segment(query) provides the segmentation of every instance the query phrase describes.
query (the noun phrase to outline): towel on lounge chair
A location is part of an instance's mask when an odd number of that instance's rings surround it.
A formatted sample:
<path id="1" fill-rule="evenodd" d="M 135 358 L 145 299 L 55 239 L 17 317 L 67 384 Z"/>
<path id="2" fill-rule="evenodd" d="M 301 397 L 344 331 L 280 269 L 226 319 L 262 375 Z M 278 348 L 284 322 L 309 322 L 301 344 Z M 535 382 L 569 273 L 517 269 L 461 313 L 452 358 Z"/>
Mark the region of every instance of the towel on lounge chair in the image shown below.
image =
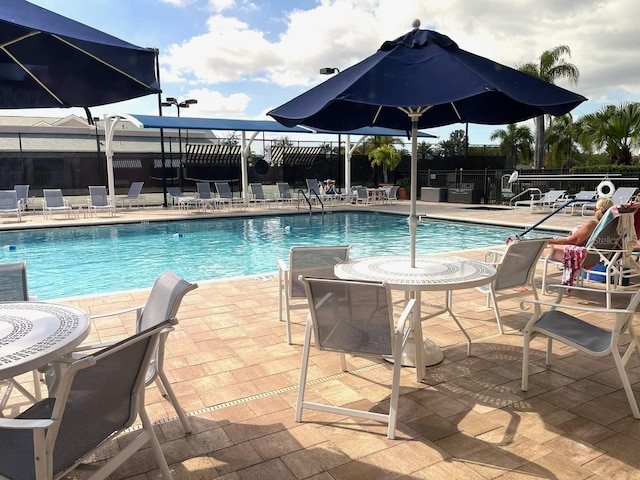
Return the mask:
<path id="1" fill-rule="evenodd" d="M 564 245 L 563 252 L 563 264 L 564 268 L 562 278 L 562 285 L 573 286 L 574 281 L 576 276 L 580 270 L 583 262 L 587 254 L 587 248 L 582 246 L 572 245 Z"/>
<path id="2" fill-rule="evenodd" d="M 622 249 L 624 250 L 623 259 L 623 264 L 628 266 L 630 261 L 633 250 L 637 243 L 638 239 L 636 232 L 635 212 L 629 213 L 620 213 L 620 216 L 616 230 L 622 240 Z"/>

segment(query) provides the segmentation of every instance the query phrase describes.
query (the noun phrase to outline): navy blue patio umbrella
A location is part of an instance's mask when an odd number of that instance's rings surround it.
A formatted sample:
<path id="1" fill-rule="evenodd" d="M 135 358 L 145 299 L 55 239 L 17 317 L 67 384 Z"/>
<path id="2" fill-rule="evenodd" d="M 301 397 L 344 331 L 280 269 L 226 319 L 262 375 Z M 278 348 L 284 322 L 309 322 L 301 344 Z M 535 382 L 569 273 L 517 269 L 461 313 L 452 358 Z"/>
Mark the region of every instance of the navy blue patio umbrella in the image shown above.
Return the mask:
<path id="1" fill-rule="evenodd" d="M 1 0 L 0 5 L 0 109 L 67 107 L 86 107 L 109 104 L 160 92 L 157 64 L 157 49 L 142 48 L 23 0 Z"/>
<path id="2" fill-rule="evenodd" d="M 497 125 L 513 123 L 546 114 L 557 116 L 567 113 L 587 98 L 509 67 L 461 49 L 448 37 L 432 30 L 421 30 L 416 20 L 413 30 L 395 40 L 384 42 L 376 53 L 284 104 L 267 113 L 285 126 L 301 125 L 338 131 L 351 130 L 366 126 L 377 126 L 412 131 L 410 239 L 411 237 L 411 268 L 415 267 L 415 239 L 418 220 L 416 214 L 417 166 L 417 130 L 457 123 L 493 124 Z"/>

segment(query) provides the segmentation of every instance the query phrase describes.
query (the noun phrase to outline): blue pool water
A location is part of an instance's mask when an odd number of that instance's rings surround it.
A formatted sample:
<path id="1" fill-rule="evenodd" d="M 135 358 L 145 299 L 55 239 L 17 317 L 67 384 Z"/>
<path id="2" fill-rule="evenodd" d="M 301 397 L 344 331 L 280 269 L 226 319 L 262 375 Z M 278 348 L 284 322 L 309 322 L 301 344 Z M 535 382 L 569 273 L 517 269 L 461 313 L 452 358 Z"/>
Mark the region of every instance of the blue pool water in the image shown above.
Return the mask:
<path id="1" fill-rule="evenodd" d="M 158 223 L 26 230 L 0 233 L 0 263 L 26 260 L 30 293 L 42 300 L 150 287 L 158 275 L 168 269 L 191 281 L 271 273 L 277 271 L 277 259 L 288 259 L 289 247 L 348 244 L 352 246 L 351 257 L 409 252 L 409 231 L 406 217 L 386 214 L 347 212 L 322 215 L 289 215 L 227 218 Z M 461 250 L 503 244 L 505 238 L 514 233 L 513 229 L 487 227 L 468 224 L 429 220 L 418 226 L 417 253 L 429 253 Z"/>

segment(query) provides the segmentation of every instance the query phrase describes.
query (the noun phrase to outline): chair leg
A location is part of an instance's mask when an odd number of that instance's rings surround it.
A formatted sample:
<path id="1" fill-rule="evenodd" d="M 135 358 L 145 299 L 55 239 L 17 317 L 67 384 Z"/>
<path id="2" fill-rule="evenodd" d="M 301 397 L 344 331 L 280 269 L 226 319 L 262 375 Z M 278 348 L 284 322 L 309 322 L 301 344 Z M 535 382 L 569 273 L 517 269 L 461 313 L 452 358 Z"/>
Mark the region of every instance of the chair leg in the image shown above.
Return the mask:
<path id="1" fill-rule="evenodd" d="M 302 410 L 303 410 L 304 396 L 306 385 L 307 371 L 309 358 L 311 338 L 312 328 L 312 319 L 308 317 L 305 333 L 304 343 L 302 355 L 302 360 L 297 400 L 295 416 L 295 422 L 301 422 Z"/>
<path id="2" fill-rule="evenodd" d="M 640 413 L 637 404 L 625 367 L 626 362 L 630 356 L 632 345 L 630 345 L 629 349 L 625 355 L 625 361 L 622 360 L 617 350 L 612 350 L 612 355 L 627 397 L 633 415 L 636 419 L 640 418 Z"/>
<path id="3" fill-rule="evenodd" d="M 158 440 L 146 411 L 143 406 L 140 410 L 139 414 L 144 428 L 147 432 L 151 446 L 153 452 L 162 475 L 165 480 L 170 480 L 173 478 L 170 471 Z"/>
<path id="4" fill-rule="evenodd" d="M 523 351 L 522 368 L 521 391 L 528 391 L 528 380 L 529 358 L 529 354 L 531 335 L 526 327 L 523 332 L 524 337 L 523 340 Z"/>
<path id="5" fill-rule="evenodd" d="M 160 380 L 164 389 L 172 404 L 183 426 L 185 433 L 190 434 L 192 430 L 184 411 L 179 403 L 177 398 L 164 372 L 161 369 L 158 373 L 158 377 Z"/>
<path id="6" fill-rule="evenodd" d="M 491 287 L 489 294 L 487 295 L 490 296 L 494 311 L 498 328 L 500 334 L 504 334 L 504 333 L 499 310 L 495 293 Z"/>

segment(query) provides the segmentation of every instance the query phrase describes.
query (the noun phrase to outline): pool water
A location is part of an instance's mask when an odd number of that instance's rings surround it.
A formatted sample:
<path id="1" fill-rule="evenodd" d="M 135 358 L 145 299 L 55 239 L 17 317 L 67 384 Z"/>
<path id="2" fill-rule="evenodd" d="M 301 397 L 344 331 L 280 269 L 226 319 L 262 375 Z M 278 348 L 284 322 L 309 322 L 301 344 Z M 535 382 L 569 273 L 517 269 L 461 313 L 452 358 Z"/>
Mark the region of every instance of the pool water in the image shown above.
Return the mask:
<path id="1" fill-rule="evenodd" d="M 150 287 L 160 273 L 170 269 L 189 281 L 195 281 L 272 273 L 277 272 L 277 259 L 288 260 L 288 253 L 291 246 L 352 245 L 351 258 L 377 254 L 409 253 L 409 233 L 407 217 L 387 214 L 342 212 L 323 215 L 291 215 L 244 217 L 85 227 L 24 230 L 1 233 L 0 262 L 26 261 L 30 294 L 45 300 Z M 514 233 L 512 229 L 428 220 L 418 226 L 417 253 L 447 252 L 503 244 L 506 237 Z"/>

